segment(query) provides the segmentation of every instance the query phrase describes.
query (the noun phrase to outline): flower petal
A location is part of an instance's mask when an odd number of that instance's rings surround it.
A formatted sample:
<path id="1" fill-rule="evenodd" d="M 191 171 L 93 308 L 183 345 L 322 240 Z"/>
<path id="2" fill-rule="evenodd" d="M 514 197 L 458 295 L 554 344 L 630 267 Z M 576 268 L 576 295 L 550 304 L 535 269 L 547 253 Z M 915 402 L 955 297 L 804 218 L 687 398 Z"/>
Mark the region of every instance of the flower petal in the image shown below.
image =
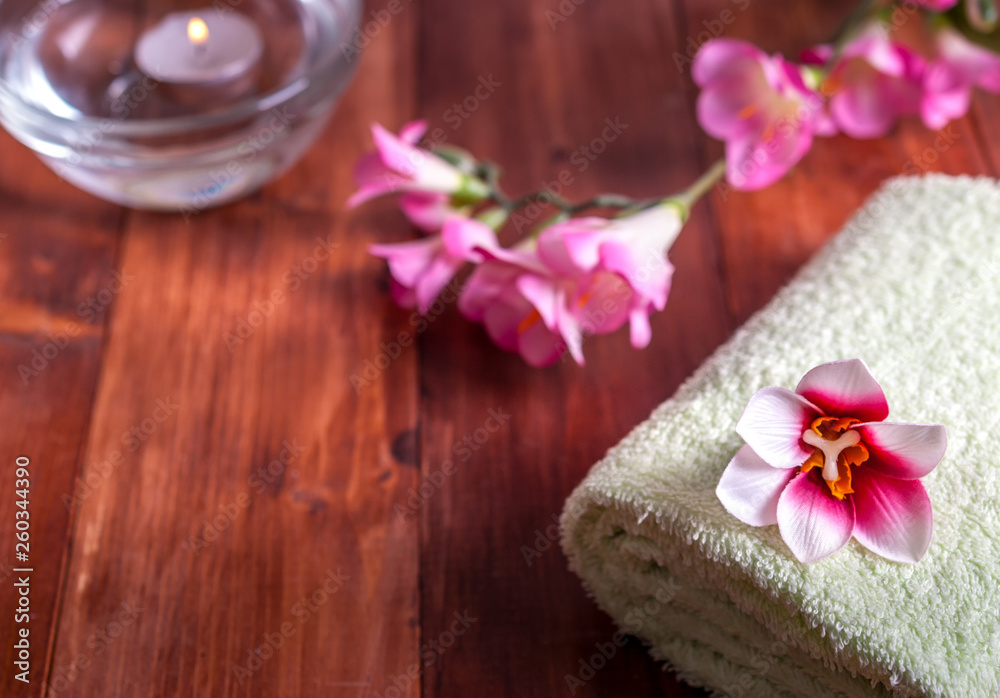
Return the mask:
<path id="1" fill-rule="evenodd" d="M 536 253 L 530 250 L 495 246 L 496 247 L 481 247 L 476 251 L 481 252 L 485 260 L 496 261 L 509 268 L 514 269 L 519 272 L 524 271 L 545 277 L 551 276 L 551 270 L 543 264 Z"/>
<path id="2" fill-rule="evenodd" d="M 647 309 L 637 308 L 631 311 L 629 316 L 630 328 L 630 341 L 633 348 L 638 349 L 644 348 L 650 344 L 652 332 Z"/>
<path id="3" fill-rule="evenodd" d="M 580 280 L 568 301 L 567 308 L 578 321 L 583 331 L 589 335 L 615 332 L 629 320 L 630 312 L 635 300 L 635 295 L 627 283 L 617 274 L 601 271 Z"/>
<path id="4" fill-rule="evenodd" d="M 680 232 L 683 223 L 675 209 L 668 205 L 661 205 L 617 222 L 613 222 L 609 228 L 610 238 L 601 245 L 601 256 L 604 268 L 619 273 L 638 294 L 651 301 L 656 308 L 661 310 L 665 307 L 670 290 L 674 268 L 667 258 L 667 252 Z"/>
<path id="5" fill-rule="evenodd" d="M 882 388 L 871 374 L 864 362 L 859 359 L 850 359 L 823 364 L 812 369 L 802 379 L 794 391 L 820 408 L 830 416 L 839 416 L 856 418 L 864 422 L 881 421 L 888 416 L 889 408 Z"/>
<path id="6" fill-rule="evenodd" d="M 517 341 L 517 350 L 526 363 L 535 368 L 540 368 L 554 364 L 562 357 L 565 350 L 565 343 L 559 335 L 545 327 L 544 323 L 538 322 L 519 335 Z"/>
<path id="7" fill-rule="evenodd" d="M 398 200 L 398 206 L 410 221 L 421 230 L 428 232 L 435 232 L 440 230 L 448 217 L 453 215 L 457 212 L 450 204 L 450 197 L 444 194 L 411 192 L 402 194 Z"/>
<path id="8" fill-rule="evenodd" d="M 427 120 L 417 120 L 406 124 L 401 128 L 398 136 L 401 141 L 407 144 L 415 146 L 423 137 L 428 127 Z"/>
<path id="9" fill-rule="evenodd" d="M 719 79 L 736 76 L 742 77 L 748 66 L 765 62 L 768 56 L 751 43 L 736 39 L 722 38 L 707 42 L 698 52 L 692 67 L 692 77 L 695 83 L 701 87 Z"/>
<path id="10" fill-rule="evenodd" d="M 447 218 L 442 229 L 442 238 L 445 249 L 451 257 L 466 261 L 481 262 L 483 257 L 479 249 L 492 250 L 499 246 L 495 233 L 492 228 L 479 221 L 460 216 L 454 215 Z"/>
<path id="11" fill-rule="evenodd" d="M 521 332 L 519 328 L 525 327 L 525 319 L 533 312 L 533 308 L 527 300 L 510 285 L 498 290 L 482 308 L 479 316 L 490 338 L 499 346 L 508 351 L 514 352 L 518 350 Z M 544 327 L 543 322 L 535 323 Z"/>
<path id="12" fill-rule="evenodd" d="M 794 469 L 779 469 L 771 467 L 756 454 L 750 446 L 744 445 L 735 455 L 723 473 L 716 489 L 716 494 L 728 512 L 745 523 L 754 526 L 776 525 L 778 501 L 783 490 L 795 475 Z"/>
<path id="13" fill-rule="evenodd" d="M 449 193 L 456 191 L 461 187 L 462 179 L 461 173 L 447 162 L 428 151 L 412 146 L 389 132 L 378 124 L 373 124 L 372 133 L 380 158 L 386 167 L 411 180 L 406 186 L 415 190 L 432 192 Z"/>
<path id="14" fill-rule="evenodd" d="M 443 249 L 442 240 L 438 237 L 430 237 L 424 239 L 399 243 L 379 244 L 369 246 L 369 251 L 372 255 L 386 259 L 393 277 L 404 286 L 414 287 L 430 265 Z"/>
<path id="15" fill-rule="evenodd" d="M 606 236 L 605 229 L 608 225 L 608 220 L 590 217 L 573 219 L 551 225 L 539 235 L 537 250 L 538 256 L 545 265 L 553 271 L 563 276 L 572 276 L 593 270 L 600 261 L 600 244 Z"/>
<path id="16" fill-rule="evenodd" d="M 581 325 L 576 317 L 565 308 L 565 297 L 560 293 L 557 307 L 556 328 L 565 343 L 565 348 L 579 366 L 584 366 L 585 362 L 582 349 L 583 337 Z"/>
<path id="17" fill-rule="evenodd" d="M 849 496 L 840 501 L 830 494 L 829 489 L 821 477 L 818 468 L 806 473 L 801 473 L 793 478 L 785 488 L 779 498 L 777 508 L 777 520 L 782 537 L 797 559 L 808 564 L 826 557 L 840 549 L 850 540 L 855 528 L 855 505 Z"/>
<path id="18" fill-rule="evenodd" d="M 971 88 L 957 69 L 942 60 L 937 60 L 929 64 L 924 74 L 920 108 L 922 120 L 928 128 L 936 130 L 944 127 L 950 121 L 964 116 L 969 107 L 971 96 Z"/>
<path id="19" fill-rule="evenodd" d="M 869 460 L 863 465 L 894 479 L 909 480 L 920 478 L 931 472 L 943 458 L 947 445 L 946 428 L 941 425 L 933 425 L 878 422 L 874 423 L 864 423 L 856 427 L 869 450 Z"/>
<path id="20" fill-rule="evenodd" d="M 529 308 L 524 312 L 526 316 L 531 310 L 530 305 L 516 289 L 514 285 L 517 277 L 523 272 L 517 267 L 490 260 L 476 266 L 461 291 L 458 304 L 459 310 L 463 316 L 472 321 L 483 321 L 485 314 L 498 298 L 505 296 L 518 299 L 517 303 Z"/>
<path id="21" fill-rule="evenodd" d="M 856 523 L 854 535 L 861 544 L 878 555 L 897 562 L 912 563 L 919 561 L 927 551 L 932 536 L 933 514 L 930 500 L 921 482 L 914 480 L 901 480 L 883 477 L 867 468 L 867 464 L 853 471 L 855 494 L 852 495 L 856 509 Z"/>
<path id="22" fill-rule="evenodd" d="M 729 78 L 721 80 L 702 89 L 696 103 L 696 110 L 698 122 L 709 135 L 724 140 L 741 137 L 753 132 L 758 124 L 756 118 L 746 118 L 740 116 L 751 113 L 761 98 L 761 92 L 766 92 L 766 83 L 762 70 L 757 70 L 737 79 Z"/>
<path id="23" fill-rule="evenodd" d="M 877 74 L 870 74 L 863 78 L 859 78 L 841 90 L 832 97 L 830 105 L 831 113 L 839 129 L 853 138 L 860 139 L 878 138 L 889 132 L 895 122 L 897 112 L 890 100 L 890 91 L 885 83 Z"/>
<path id="24" fill-rule="evenodd" d="M 766 124 L 761 134 L 729 140 L 726 145 L 727 179 L 734 187 L 742 191 L 751 191 L 761 189 L 779 180 L 798 163 L 811 147 L 813 136 L 811 124 L 781 116 Z"/>
<path id="25" fill-rule="evenodd" d="M 906 68 L 902 45 L 889 39 L 887 34 L 872 25 L 868 30 L 852 41 L 842 52 L 842 59 L 861 58 L 878 72 L 891 76 L 899 77 L 904 75 Z"/>
<path id="26" fill-rule="evenodd" d="M 529 274 L 524 274 L 518 278 L 515 284 L 518 291 L 529 301 L 539 314 L 546 327 L 550 329 L 556 329 L 559 307 L 562 297 L 557 287 L 551 279 Z"/>
<path id="27" fill-rule="evenodd" d="M 524 274 L 518 278 L 515 285 L 517 289 L 531 304 L 538 314 L 540 320 L 537 324 L 543 324 L 548 330 L 558 333 L 565 345 L 559 349 L 559 355 L 564 347 L 579 365 L 584 365 L 582 350 L 582 329 L 579 322 L 566 306 L 565 291 L 549 278 L 544 278 L 529 274 Z M 525 334 L 519 351 L 525 359 L 534 366 L 547 365 L 555 360 L 546 359 L 544 363 L 533 363 L 534 354 L 526 350 L 528 338 L 532 336 L 527 330 L 535 326 L 529 322 L 518 329 Z"/>
<path id="28" fill-rule="evenodd" d="M 954 29 L 946 28 L 936 32 L 938 48 L 941 59 L 960 72 L 966 82 L 994 93 L 1000 91 L 1000 55 L 990 50 L 971 42 Z"/>
<path id="29" fill-rule="evenodd" d="M 806 399 L 784 388 L 771 386 L 761 389 L 750 400 L 735 429 L 763 460 L 775 468 L 793 468 L 801 465 L 810 455 L 813 449 L 805 447 L 801 439 L 803 433 L 814 418 L 821 412 Z"/>
<path id="30" fill-rule="evenodd" d="M 426 315 L 430 307 L 459 270 L 464 262 L 443 255 L 435 258 L 420 277 L 414 288 L 418 311 L 422 315 Z"/>
<path id="31" fill-rule="evenodd" d="M 355 207 L 373 198 L 397 191 L 401 183 L 405 181 L 402 177 L 386 168 L 377 152 L 371 152 L 361 157 L 355 167 L 354 178 L 360 189 L 350 196 L 347 202 L 349 208 Z"/>

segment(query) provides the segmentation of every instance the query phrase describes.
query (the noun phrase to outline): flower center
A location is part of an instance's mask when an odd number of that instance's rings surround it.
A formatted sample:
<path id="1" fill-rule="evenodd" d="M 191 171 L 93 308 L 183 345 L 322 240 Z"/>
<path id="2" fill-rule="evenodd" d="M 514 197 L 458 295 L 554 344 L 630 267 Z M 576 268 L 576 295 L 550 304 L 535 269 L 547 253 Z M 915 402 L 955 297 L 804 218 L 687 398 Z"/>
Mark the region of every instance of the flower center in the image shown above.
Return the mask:
<path id="1" fill-rule="evenodd" d="M 857 445 L 860 441 L 860 436 L 856 431 L 850 430 L 842 434 L 835 440 L 828 440 L 822 436 L 818 435 L 810 428 L 803 435 L 803 440 L 808 444 L 817 448 L 824 453 L 824 462 L 822 475 L 825 480 L 830 481 L 839 479 L 838 460 L 841 452 L 848 447 Z"/>
<path id="2" fill-rule="evenodd" d="M 814 451 L 801 467 L 801 472 L 807 472 L 814 467 L 822 467 L 822 476 L 834 496 L 842 500 L 846 494 L 854 493 L 851 484 L 851 467 L 860 465 L 868 459 L 869 454 L 865 445 L 861 443 L 860 433 L 850 427 L 860 422 L 852 418 L 820 417 L 813 421 L 809 428 L 802 434 L 802 440 L 807 444 L 814 447 Z"/>

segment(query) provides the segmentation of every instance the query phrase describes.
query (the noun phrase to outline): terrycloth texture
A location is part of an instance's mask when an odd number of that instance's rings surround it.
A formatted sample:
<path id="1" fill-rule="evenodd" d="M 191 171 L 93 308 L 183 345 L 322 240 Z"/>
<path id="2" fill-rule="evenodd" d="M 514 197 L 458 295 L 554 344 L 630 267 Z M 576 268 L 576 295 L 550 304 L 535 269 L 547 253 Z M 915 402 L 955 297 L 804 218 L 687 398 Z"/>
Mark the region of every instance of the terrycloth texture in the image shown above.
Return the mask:
<path id="1" fill-rule="evenodd" d="M 1000 696 L 1000 252 L 1000 189 L 993 180 L 930 176 L 890 181 L 811 263 L 641 425 L 599 463 L 568 500 L 563 516 L 563 549 L 594 598 L 625 630 L 639 635 L 688 680 L 728 696 Z M 742 443 L 734 428 L 750 397 L 762 386 L 793 387 L 810 368 L 835 359 L 863 358 L 886 391 L 893 420 L 946 424 L 950 446 L 940 466 L 923 480 L 934 507 L 935 527 L 930 550 L 918 565 L 902 565 L 879 558 L 853 541 L 832 557 L 809 566 L 796 562 L 775 526 L 754 529 L 725 512 L 714 491 L 724 469 Z"/>

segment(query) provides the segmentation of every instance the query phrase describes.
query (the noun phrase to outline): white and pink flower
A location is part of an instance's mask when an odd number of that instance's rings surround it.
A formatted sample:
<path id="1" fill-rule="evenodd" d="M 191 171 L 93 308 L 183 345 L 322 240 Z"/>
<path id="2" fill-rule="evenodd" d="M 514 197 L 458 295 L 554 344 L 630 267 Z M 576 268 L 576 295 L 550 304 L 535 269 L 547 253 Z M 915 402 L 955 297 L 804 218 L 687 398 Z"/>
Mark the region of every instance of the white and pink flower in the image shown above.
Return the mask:
<path id="1" fill-rule="evenodd" d="M 693 79 L 701 89 L 697 104 L 698 120 L 705 131 L 726 143 L 727 180 L 738 190 L 755 190 L 768 186 L 786 174 L 810 149 L 814 135 L 831 135 L 832 129 L 823 110 L 823 100 L 807 86 L 799 69 L 779 56 L 769 56 L 750 43 L 729 39 L 716 39 L 705 44 L 698 53 L 692 68 Z"/>
<path id="2" fill-rule="evenodd" d="M 736 428 L 746 443 L 729 463 L 715 491 L 724 507 L 739 520 L 754 526 L 778 525 L 781 535 L 797 559 L 807 564 L 825 558 L 845 546 L 852 536 L 874 553 L 897 562 L 916 562 L 926 553 L 931 539 L 933 518 L 930 500 L 920 480 L 937 466 L 946 451 L 946 432 L 944 426 L 885 422 L 889 409 L 883 390 L 862 361 L 855 359 L 819 365 L 805 375 L 794 392 L 780 387 L 766 387 L 754 394 Z"/>
<path id="3" fill-rule="evenodd" d="M 454 215 L 445 221 L 442 234 L 408 242 L 370 246 L 369 253 L 387 260 L 392 279 L 391 292 L 398 305 L 409 308 L 416 307 L 421 314 L 426 314 L 431 304 L 466 262 L 480 262 L 483 258 L 478 249 L 499 249 L 496 235 L 492 229 L 478 221 Z"/>
<path id="4" fill-rule="evenodd" d="M 468 206 L 484 199 L 490 193 L 487 185 L 436 154 L 416 146 L 426 131 L 426 122 L 418 121 L 405 125 L 397 137 L 378 124 L 371 125 L 376 150 L 362 157 L 355 168 L 355 176 L 359 189 L 348 199 L 348 205 L 353 207 L 379 196 L 392 193 L 400 193 L 399 206 L 416 226 L 428 231 L 438 231 L 449 216 L 467 212 Z"/>
<path id="5" fill-rule="evenodd" d="M 569 219 L 544 229 L 536 242 L 529 241 L 515 249 L 478 248 L 486 260 L 476 268 L 463 291 L 459 303 L 460 311 L 470 320 L 482 322 L 492 340 L 503 349 L 519 353 L 532 366 L 552 365 L 567 352 L 580 364 L 584 363 L 582 348 L 584 335 L 609 333 L 630 322 L 632 345 L 640 349 L 650 342 L 649 313 L 665 306 L 673 269 L 665 255 L 684 224 L 676 203 L 666 202 L 630 216 L 611 220 L 596 218 Z"/>
<path id="6" fill-rule="evenodd" d="M 592 335 L 615 332 L 628 320 L 632 345 L 636 348 L 646 347 L 651 340 L 650 313 L 664 308 L 669 294 L 674 269 L 667 257 L 667 252 L 679 234 L 684 221 L 678 204 L 668 201 L 620 219 L 587 218 L 571 219 L 551 226 L 541 233 L 538 243 L 538 255 L 542 262 L 556 274 L 575 281 L 577 288 L 571 299 L 584 319 L 584 330 Z"/>

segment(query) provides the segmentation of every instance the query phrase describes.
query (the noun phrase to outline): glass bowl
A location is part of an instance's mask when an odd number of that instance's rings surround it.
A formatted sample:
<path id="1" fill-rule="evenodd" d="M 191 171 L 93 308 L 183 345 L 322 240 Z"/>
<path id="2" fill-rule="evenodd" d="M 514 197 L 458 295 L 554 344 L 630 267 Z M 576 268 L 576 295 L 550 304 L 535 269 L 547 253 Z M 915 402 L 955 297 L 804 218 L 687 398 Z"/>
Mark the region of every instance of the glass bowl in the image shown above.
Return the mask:
<path id="1" fill-rule="evenodd" d="M 317 138 L 353 74 L 360 51 L 355 33 L 361 13 L 361 0 L 153 0 L 145 4 L 124 0 L 0 0 L 0 123 L 64 179 L 100 197 L 130 207 L 191 213 L 235 200 L 255 190 L 291 167 Z M 172 36 L 170 27 L 190 19 L 187 35 Z M 185 72 L 185 61 L 194 64 L 195 73 Z M 161 43 L 148 50 L 152 35 Z"/>

